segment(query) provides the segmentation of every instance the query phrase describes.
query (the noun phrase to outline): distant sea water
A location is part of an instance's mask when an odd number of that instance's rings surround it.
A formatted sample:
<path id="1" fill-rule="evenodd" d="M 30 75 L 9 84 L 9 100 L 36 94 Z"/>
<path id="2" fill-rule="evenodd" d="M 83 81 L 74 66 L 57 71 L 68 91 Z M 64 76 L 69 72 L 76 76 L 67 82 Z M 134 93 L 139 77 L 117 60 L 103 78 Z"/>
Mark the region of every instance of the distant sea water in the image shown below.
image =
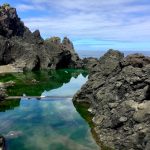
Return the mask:
<path id="1" fill-rule="evenodd" d="M 98 50 L 100 51 L 92 50 L 78 50 L 77 52 L 81 58 L 92 57 L 98 58 L 105 54 L 107 51 L 102 51 Z M 128 54 L 133 54 L 138 53 L 142 54 L 146 56 L 150 56 L 150 51 L 120 51 L 123 52 L 125 56 L 130 55 Z"/>

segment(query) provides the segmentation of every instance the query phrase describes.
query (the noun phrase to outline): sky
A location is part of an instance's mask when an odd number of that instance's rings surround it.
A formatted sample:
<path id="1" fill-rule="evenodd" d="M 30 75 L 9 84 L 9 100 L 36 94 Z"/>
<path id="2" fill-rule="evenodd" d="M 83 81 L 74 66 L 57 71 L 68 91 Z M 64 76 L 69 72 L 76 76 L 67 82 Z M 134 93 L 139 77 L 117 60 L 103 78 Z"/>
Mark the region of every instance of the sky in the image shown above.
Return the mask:
<path id="1" fill-rule="evenodd" d="M 6 3 L 10 4 L 17 9 L 18 14 L 22 21 L 24 21 L 25 25 L 29 27 L 31 31 L 39 29 L 43 38 L 48 38 L 54 36 L 58 36 L 62 38 L 65 36 L 69 37 L 73 42 L 75 49 L 80 50 L 107 50 L 111 48 L 116 49 L 127 51 L 133 50 L 136 51 L 150 51 L 150 0 L 0 0 L 0 4 Z"/>

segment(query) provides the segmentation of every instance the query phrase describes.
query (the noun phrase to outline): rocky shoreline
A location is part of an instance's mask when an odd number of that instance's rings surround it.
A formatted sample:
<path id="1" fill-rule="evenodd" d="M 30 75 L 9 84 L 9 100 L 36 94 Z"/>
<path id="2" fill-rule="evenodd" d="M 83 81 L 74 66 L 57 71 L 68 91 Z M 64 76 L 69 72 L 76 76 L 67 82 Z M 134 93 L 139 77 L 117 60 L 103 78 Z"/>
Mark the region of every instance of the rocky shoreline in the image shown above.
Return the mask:
<path id="1" fill-rule="evenodd" d="M 15 8 L 12 7 L 8 4 L 3 4 L 0 8 L 0 74 L 29 71 L 44 70 L 54 69 L 69 68 L 83 68 L 83 64 L 77 53 L 76 53 L 72 42 L 66 37 L 62 40 L 58 37 L 52 37 L 45 40 L 41 37 L 39 30 L 37 30 L 32 33 L 24 24 L 19 17 Z M 5 85 L 4 83 L 0 83 L 0 100 L 3 100 L 6 96 L 6 87 L 1 85 Z"/>
<path id="2" fill-rule="evenodd" d="M 0 73 L 13 72 L 21 72 L 29 70 L 33 71 L 43 69 L 77 68 L 87 68 L 90 72 L 88 81 L 74 97 L 73 101 L 77 103 L 88 103 L 90 106 L 89 111 L 94 116 L 92 120 L 95 126 L 93 129 L 99 141 L 108 146 L 116 150 L 150 150 L 150 57 L 143 56 L 142 54 L 136 54 L 125 57 L 122 53 L 118 51 L 110 50 L 103 56 L 99 59 L 91 58 L 81 60 L 75 50 L 72 42 L 66 37 L 62 40 L 58 37 L 54 37 L 44 40 L 37 29 L 33 34 L 24 24 L 18 16 L 15 8 L 10 7 L 7 3 L 7 5 L 0 6 Z M 5 99 L 6 95 L 6 88 L 15 83 L 0 83 L 0 101 Z M 0 148 L 3 149 L 5 139 L 1 136 L 0 141 Z"/>
<path id="3" fill-rule="evenodd" d="M 150 150 L 150 58 L 139 54 L 130 55 L 124 58 L 124 55 L 118 51 L 109 50 L 103 57 L 101 57 L 96 65 L 90 69 L 90 73 L 88 81 L 74 97 L 73 100 L 78 103 L 85 103 L 85 102 L 90 104 L 89 110 L 94 116 L 92 120 L 95 126 L 94 129 L 98 137 L 99 141 L 108 146 L 116 150 Z"/>

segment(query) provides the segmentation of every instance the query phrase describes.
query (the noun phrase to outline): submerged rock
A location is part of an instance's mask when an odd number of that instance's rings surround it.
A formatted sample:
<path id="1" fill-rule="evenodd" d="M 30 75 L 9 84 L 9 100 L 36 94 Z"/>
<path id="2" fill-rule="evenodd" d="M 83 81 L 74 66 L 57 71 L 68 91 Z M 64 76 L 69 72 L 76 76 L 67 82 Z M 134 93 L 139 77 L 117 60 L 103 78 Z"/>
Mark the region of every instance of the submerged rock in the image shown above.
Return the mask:
<path id="1" fill-rule="evenodd" d="M 6 91 L 7 87 L 14 86 L 15 84 L 15 82 L 13 81 L 9 81 L 4 83 L 2 82 L 0 82 L 0 101 L 4 100 L 7 96 L 7 89 Z"/>
<path id="2" fill-rule="evenodd" d="M 2 88 L 0 88 L 0 101 L 4 100 L 7 95 L 6 93 L 6 89 Z"/>
<path id="3" fill-rule="evenodd" d="M 88 102 L 90 105 L 90 109 L 94 116 L 93 121 L 96 127 L 95 128 L 99 141 L 102 141 L 104 145 L 108 145 L 108 146 L 117 150 L 148 150 L 150 143 L 150 58 L 140 54 L 136 54 L 128 56 L 124 58 L 123 54 L 118 51 L 110 50 L 102 57 L 101 57 L 95 67 L 92 67 L 90 70 L 89 80 L 87 82 L 75 96 L 73 100 L 77 102 Z"/>
<path id="4" fill-rule="evenodd" d="M 2 150 L 6 150 L 5 142 L 5 138 L 2 136 L 0 136 L 0 149 Z"/>
<path id="5" fill-rule="evenodd" d="M 10 131 L 9 133 L 5 135 L 6 137 L 11 139 L 18 138 L 18 137 L 23 135 L 23 132 L 21 131 Z"/>
<path id="6" fill-rule="evenodd" d="M 41 36 L 39 30 L 36 30 L 36 31 L 32 33 L 24 24 L 18 16 L 15 8 L 13 8 L 8 5 L 2 5 L 4 6 L 0 6 L 0 65 L 6 65 L 10 64 L 18 70 L 31 70 L 48 69 L 69 68 L 81 68 L 82 66 L 82 62 L 79 57 L 75 52 L 72 42 L 66 37 L 63 40 L 61 44 L 61 40 L 57 38 L 58 42 L 55 38 L 51 38 L 54 40 L 46 40 L 44 41 Z"/>

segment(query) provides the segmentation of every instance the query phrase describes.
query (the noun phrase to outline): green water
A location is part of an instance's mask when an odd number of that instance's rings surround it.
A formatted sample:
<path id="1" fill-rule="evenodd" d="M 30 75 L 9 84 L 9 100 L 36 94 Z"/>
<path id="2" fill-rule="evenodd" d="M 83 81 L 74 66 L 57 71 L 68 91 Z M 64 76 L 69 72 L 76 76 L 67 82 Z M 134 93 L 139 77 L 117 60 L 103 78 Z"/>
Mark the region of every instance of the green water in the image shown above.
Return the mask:
<path id="1" fill-rule="evenodd" d="M 10 100 L 6 102 L 0 102 L 0 132 L 6 139 L 7 149 L 10 150 L 75 150 L 98 150 L 99 148 L 93 138 L 89 125 L 81 115 L 83 111 L 77 112 L 78 109 L 74 107 L 73 103 L 71 98 L 66 98 L 52 99 L 48 98 L 34 99 L 28 99 L 23 98 L 19 100 Z M 11 74 L 0 76 L 0 81 L 6 81 L 13 80 L 17 83 L 15 86 L 8 89 L 8 95 L 15 95 L 42 96 L 73 96 L 76 91 L 86 82 L 87 78 L 87 73 L 82 70 L 60 70 L 56 71 L 52 71 L 46 72 L 45 71 L 33 73 L 30 72 L 22 74 Z M 85 116 L 85 111 L 83 115 Z"/>

